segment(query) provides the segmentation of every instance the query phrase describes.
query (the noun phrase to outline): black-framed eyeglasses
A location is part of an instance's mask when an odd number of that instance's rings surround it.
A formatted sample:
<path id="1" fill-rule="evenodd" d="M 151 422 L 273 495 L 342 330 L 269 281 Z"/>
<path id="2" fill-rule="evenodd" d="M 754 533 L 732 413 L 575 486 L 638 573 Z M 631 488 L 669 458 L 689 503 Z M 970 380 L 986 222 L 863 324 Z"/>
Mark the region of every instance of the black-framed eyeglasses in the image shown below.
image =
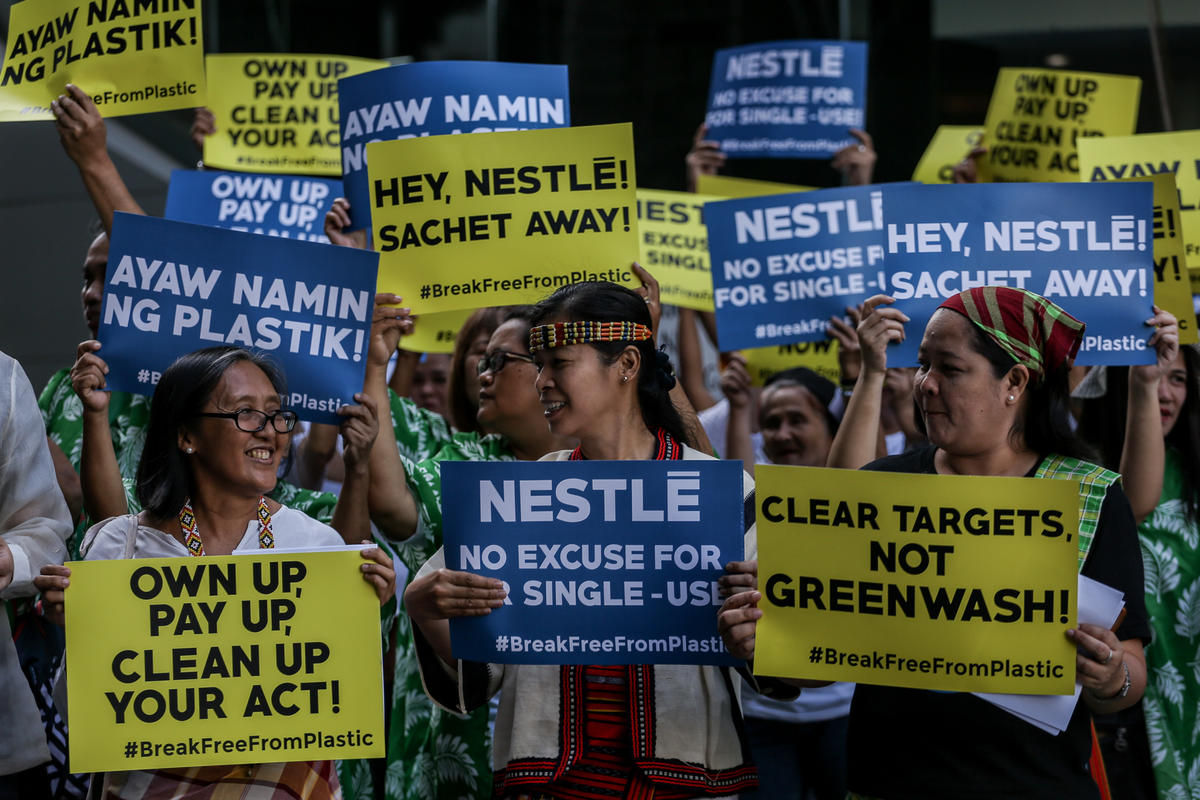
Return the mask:
<path id="1" fill-rule="evenodd" d="M 509 351 L 497 350 L 486 353 L 477 363 L 477 374 L 481 375 L 489 371 L 496 375 L 501 371 L 509 360 L 516 360 L 533 363 L 534 359 L 531 355 Z"/>
<path id="2" fill-rule="evenodd" d="M 269 413 L 254 409 L 247 408 L 232 412 L 204 412 L 195 414 L 199 417 L 222 418 L 233 419 L 237 428 L 244 432 L 256 433 L 264 429 L 269 422 L 277 433 L 291 432 L 299 419 L 294 411 L 282 409 Z"/>

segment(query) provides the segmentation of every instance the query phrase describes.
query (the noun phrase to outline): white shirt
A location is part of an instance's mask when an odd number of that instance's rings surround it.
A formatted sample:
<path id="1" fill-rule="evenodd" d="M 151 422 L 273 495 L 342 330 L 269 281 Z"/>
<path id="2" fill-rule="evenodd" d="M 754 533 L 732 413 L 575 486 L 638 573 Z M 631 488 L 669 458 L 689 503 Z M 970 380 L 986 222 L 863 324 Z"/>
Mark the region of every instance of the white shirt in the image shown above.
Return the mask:
<path id="1" fill-rule="evenodd" d="M 0 594 L 0 770 L 2 776 L 26 770 L 50 760 L 40 714 L 20 666 L 3 600 L 37 594 L 32 580 L 47 564 L 61 564 L 67 555 L 66 542 L 72 531 L 69 512 L 55 475 L 47 445 L 45 428 L 31 385 L 19 364 L 7 354 L 0 353 L 0 535 L 11 552 L 14 568 L 11 582 Z"/>
<path id="2" fill-rule="evenodd" d="M 277 548 L 300 548 L 344 544 L 341 536 L 332 528 L 302 513 L 286 507 L 282 507 L 272 515 L 272 532 Z M 136 515 L 125 515 L 100 522 L 87 531 L 81 551 L 86 560 L 115 560 L 127 557 L 127 537 Z M 179 540 L 170 534 L 145 525 L 138 525 L 131 558 L 187 557 L 190 553 Z M 246 532 L 234 551 L 258 550 L 258 519 L 252 519 L 247 523 Z M 203 541 L 203 530 L 198 531 Z"/>

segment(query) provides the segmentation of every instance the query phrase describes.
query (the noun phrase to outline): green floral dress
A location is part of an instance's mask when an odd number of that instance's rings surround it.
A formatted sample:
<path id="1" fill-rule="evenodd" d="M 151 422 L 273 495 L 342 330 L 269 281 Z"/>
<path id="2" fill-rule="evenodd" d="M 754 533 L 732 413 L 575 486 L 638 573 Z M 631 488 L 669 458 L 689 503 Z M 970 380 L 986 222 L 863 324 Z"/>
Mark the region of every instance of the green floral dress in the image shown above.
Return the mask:
<path id="1" fill-rule="evenodd" d="M 142 508 L 136 497 L 135 478 L 144 445 L 149 414 L 150 398 L 146 396 L 112 391 L 109 404 L 109 416 L 113 445 L 125 489 L 129 513 L 138 513 Z M 54 374 L 41 393 L 39 403 L 48 437 L 60 447 L 77 473 L 80 469 L 82 440 L 82 403 L 72 389 L 68 370 L 64 369 Z M 328 524 L 332 518 L 337 496 L 331 493 L 311 491 L 280 481 L 270 496 L 278 502 Z M 71 559 L 79 559 L 78 547 L 83 534 L 93 522 L 85 517 L 77 526 L 70 545 Z"/>
<path id="2" fill-rule="evenodd" d="M 491 745 L 486 705 L 464 718 L 436 708 L 425 694 L 417 667 L 409 615 L 400 612 L 396 619 L 394 677 L 387 743 L 387 767 L 383 792 L 378 792 L 366 762 L 345 762 L 341 775 L 345 800 L 372 800 L 378 796 L 391 800 L 482 800 L 492 797 Z M 442 545 L 442 501 L 439 464 L 443 461 L 514 461 L 506 442 L 498 436 L 482 436 L 472 433 L 451 433 L 442 418 L 419 409 L 408 400 L 391 395 L 393 421 L 410 488 L 418 502 L 420 517 L 416 534 L 403 542 L 391 543 L 396 554 L 409 570 L 409 580 Z"/>
<path id="3" fill-rule="evenodd" d="M 1148 680 L 1143 700 L 1149 743 L 1159 797 L 1165 800 L 1192 800 L 1200 797 L 1200 525 L 1187 519 L 1183 499 L 1183 477 L 1178 452 L 1168 449 L 1162 496 L 1153 514 L 1138 527 L 1145 572 L 1145 598 L 1153 629 L 1153 640 L 1146 649 Z"/>

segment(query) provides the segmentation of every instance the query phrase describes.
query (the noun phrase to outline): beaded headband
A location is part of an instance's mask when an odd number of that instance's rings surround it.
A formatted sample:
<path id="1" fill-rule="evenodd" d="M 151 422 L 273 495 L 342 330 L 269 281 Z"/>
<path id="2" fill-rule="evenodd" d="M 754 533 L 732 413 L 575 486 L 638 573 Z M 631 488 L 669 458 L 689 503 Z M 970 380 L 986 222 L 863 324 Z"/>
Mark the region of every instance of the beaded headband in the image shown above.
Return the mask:
<path id="1" fill-rule="evenodd" d="M 645 325 L 628 321 L 618 322 L 576 321 L 564 323 L 555 323 L 532 327 L 529 336 L 529 352 L 534 353 L 543 349 L 597 342 L 630 341 L 648 340 L 652 338 L 651 330 Z"/>

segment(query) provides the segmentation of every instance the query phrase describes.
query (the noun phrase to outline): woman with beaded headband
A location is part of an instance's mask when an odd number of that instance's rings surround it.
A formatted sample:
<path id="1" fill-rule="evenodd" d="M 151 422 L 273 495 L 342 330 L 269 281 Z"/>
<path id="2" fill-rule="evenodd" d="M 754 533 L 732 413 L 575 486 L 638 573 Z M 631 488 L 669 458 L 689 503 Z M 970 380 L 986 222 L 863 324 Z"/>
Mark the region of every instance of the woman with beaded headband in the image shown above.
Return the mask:
<path id="1" fill-rule="evenodd" d="M 81 551 L 85 560 L 223 555 L 245 550 L 342 545 L 338 531 L 266 497 L 275 485 L 280 457 L 286 450 L 297 415 L 280 404 L 285 392 L 282 374 L 266 359 L 238 347 L 215 347 L 183 355 L 164 371 L 151 401 L 146 442 L 138 472 L 137 492 L 143 512 L 104 520 L 87 531 Z M 320 761 L 116 772 L 94 777 L 93 796 L 119 800 L 154 800 L 235 796 L 249 800 L 282 797 L 341 798 L 333 761 Z M 366 467 L 377 426 L 373 401 L 360 393 L 361 405 L 343 407 L 347 479 L 333 519 L 343 533 L 356 531 L 366 540 L 370 529 L 366 511 Z M 381 605 L 393 598 L 395 577 L 390 558 L 380 548 L 363 549 L 362 575 L 378 595 Z M 36 580 L 49 616 L 61 624 L 64 596 L 69 591 L 70 568 L 51 565 Z"/>
<path id="2" fill-rule="evenodd" d="M 504 601 L 501 582 L 468 573 L 446 570 L 440 550 L 420 571 L 425 591 L 406 593 L 406 606 L 420 633 L 417 647 L 426 690 L 437 704 L 462 713 L 503 688 L 494 742 L 496 797 L 504 798 L 542 797 L 559 799 L 728 797 L 756 785 L 754 767 L 745 761 L 735 684 L 727 670 L 696 666 L 521 666 L 459 662 L 450 653 L 448 617 L 489 613 Z M 613 283 L 587 282 L 561 288 L 535 307 L 528 344 L 538 370 L 536 386 L 552 433 L 579 440 L 579 447 L 548 454 L 543 460 L 594 459 L 709 459 L 684 443 L 687 426 L 669 394 L 675 385 L 668 359 L 655 350 L 650 317 L 642 296 Z M 748 475 L 743 490 L 753 491 Z"/>
<path id="3" fill-rule="evenodd" d="M 911 452 L 874 461 L 863 468 L 883 471 L 1067 479 L 1079 481 L 1078 565 L 1082 574 L 1124 592 L 1126 615 L 1116 631 L 1085 624 L 1063 632 L 1077 646 L 1076 675 L 1084 689 L 1066 730 L 1056 737 L 969 693 L 936 692 L 859 684 L 852 703 L 848 741 L 848 786 L 853 797 L 887 800 L 965 798 L 1100 798 L 1089 768 L 1092 712 L 1111 712 L 1134 704 L 1141 697 L 1146 678 L 1143 642 L 1151 635 L 1144 603 L 1142 565 L 1130 505 L 1115 474 L 1083 459 L 1089 451 L 1075 435 L 1068 418 L 1067 372 L 1081 343 L 1084 325 L 1047 299 L 1021 289 L 981 286 L 948 298 L 929 319 L 919 349 L 913 396 L 930 445 Z M 907 315 L 888 306 L 894 299 L 879 295 L 867 300 L 859 328 L 863 365 L 830 458 L 830 466 L 855 466 L 869 461 L 877 439 L 887 343 L 904 339 Z M 732 592 L 719 613 L 719 627 L 728 648 L 738 657 L 753 657 L 755 624 L 760 617 L 754 562 L 745 562 L 721 581 Z"/>

